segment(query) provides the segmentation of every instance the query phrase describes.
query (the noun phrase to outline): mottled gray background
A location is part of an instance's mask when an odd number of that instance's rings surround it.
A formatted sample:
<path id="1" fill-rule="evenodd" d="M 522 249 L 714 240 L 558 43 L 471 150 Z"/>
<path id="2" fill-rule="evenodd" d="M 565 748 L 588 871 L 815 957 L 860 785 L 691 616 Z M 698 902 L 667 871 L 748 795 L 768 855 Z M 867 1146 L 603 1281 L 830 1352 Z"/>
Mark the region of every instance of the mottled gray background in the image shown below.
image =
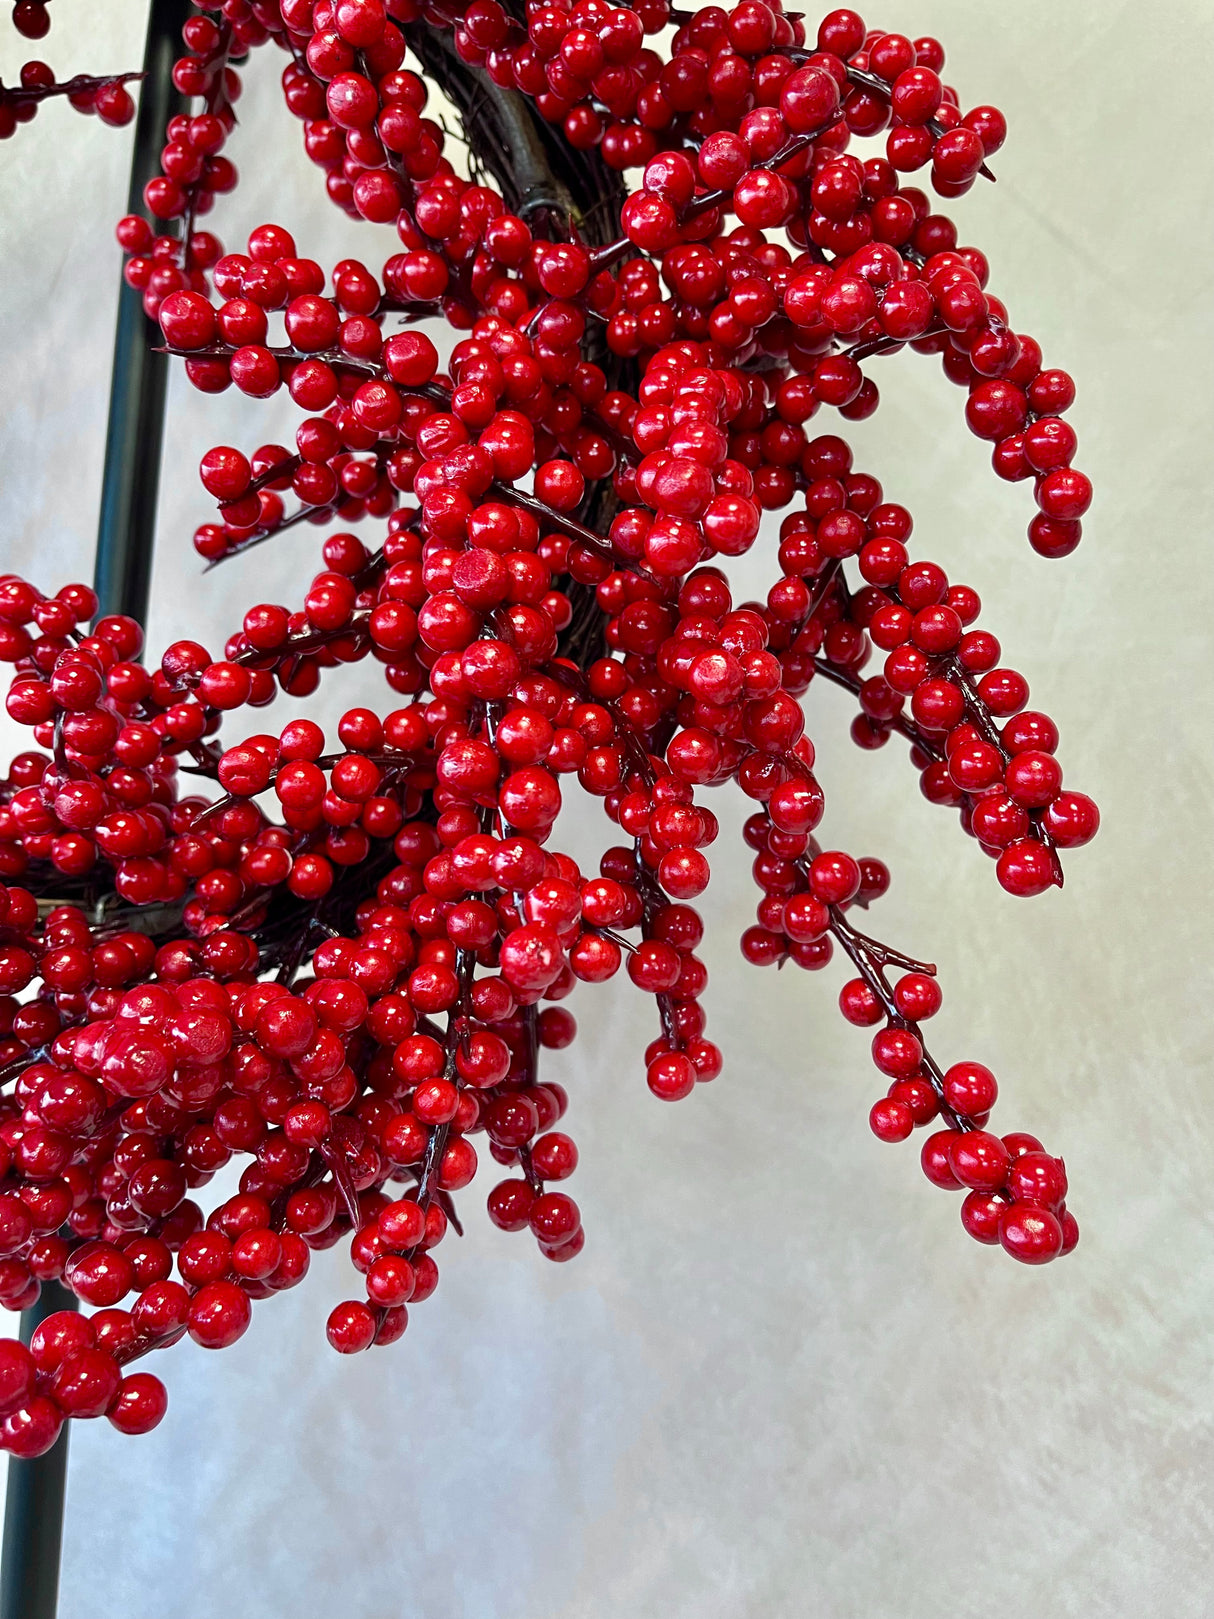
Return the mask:
<path id="1" fill-rule="evenodd" d="M 639 1062 L 653 1010 L 626 982 L 574 997 L 582 1038 L 550 1068 L 570 1088 L 588 1247 L 565 1268 L 489 1228 L 474 1194 L 466 1239 L 449 1244 L 442 1287 L 395 1349 L 345 1362 L 324 1345 L 326 1311 L 353 1290 L 341 1252 L 321 1257 L 304 1287 L 261 1310 L 239 1346 L 215 1357 L 186 1344 L 166 1359 L 171 1412 L 153 1437 L 127 1441 L 100 1422 L 72 1432 L 63 1619 L 372 1619 L 402 1611 L 432 1619 L 908 1619 L 1211 1613 L 1211 1150 L 1209 977 L 1211 276 L 1208 7 L 1030 1 L 1008 8 L 926 0 L 889 6 L 881 22 L 942 37 L 964 102 L 996 101 L 1012 124 L 998 179 L 955 205 L 964 238 L 985 248 L 1014 321 L 1078 376 L 1081 461 L 1099 491 L 1082 548 L 1063 564 L 1035 559 L 1024 540 L 1030 492 L 998 484 L 937 367 L 909 354 L 877 368 L 885 404 L 851 435 L 861 464 L 917 514 L 917 547 L 983 591 L 988 623 L 1061 726 L 1067 778 L 1105 806 L 1102 838 L 1069 860 L 1067 889 L 1027 904 L 1007 898 L 953 817 L 922 802 L 901 746 L 864 756 L 847 743 L 845 703 L 828 689 L 810 702 L 833 841 L 889 859 L 895 886 L 873 919 L 879 931 L 940 963 L 945 993 L 937 1050 L 987 1060 L 1001 1077 L 1000 1127 L 1034 1129 L 1067 1158 L 1084 1241 L 1073 1259 L 1034 1274 L 964 1238 L 953 1201 L 924 1183 L 913 1150 L 880 1147 L 864 1123 L 876 1089 L 864 1039 L 832 1005 L 842 975 L 760 974 L 741 965 L 735 944 L 754 903 L 736 798 L 725 802 L 707 911 L 710 1030 L 726 1048 L 725 1076 L 677 1108 L 650 1099 Z M 0 150 L 2 559 L 50 588 L 91 568 L 118 261 L 109 228 L 124 204 L 130 133 L 104 130 L 57 105 Z M 251 599 L 297 601 L 316 541 L 306 529 L 202 580 L 188 538 L 209 510 L 194 469 L 209 444 L 286 438 L 291 405 L 193 395 L 178 375 L 171 392 L 151 631 L 154 648 L 185 631 L 217 646 Z M 272 217 L 318 260 L 385 254 L 328 207 L 272 81 L 282 59 L 258 53 L 231 148 L 244 181 L 215 219 L 228 244 Z M 58 0 L 44 54 L 61 72 L 138 64 L 142 6 Z M 570 843 L 588 853 L 604 835 L 599 809 L 572 805 Z M 26 54 L 4 28 L 0 59 L 7 79 Z M 768 552 L 738 570 L 750 589 L 763 584 Z M 359 673 L 320 707 L 354 699 Z"/>

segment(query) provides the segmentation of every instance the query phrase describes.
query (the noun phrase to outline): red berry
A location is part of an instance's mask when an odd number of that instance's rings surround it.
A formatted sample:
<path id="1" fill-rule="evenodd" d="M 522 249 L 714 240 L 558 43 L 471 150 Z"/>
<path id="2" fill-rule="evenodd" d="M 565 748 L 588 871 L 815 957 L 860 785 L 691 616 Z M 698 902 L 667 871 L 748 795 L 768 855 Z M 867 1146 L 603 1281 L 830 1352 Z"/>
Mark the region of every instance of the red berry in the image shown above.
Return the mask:
<path id="1" fill-rule="evenodd" d="M 237 1285 L 231 1282 L 216 1281 L 205 1285 L 196 1293 L 190 1305 L 188 1327 L 190 1336 L 202 1347 L 212 1349 L 226 1348 L 239 1339 L 247 1329 L 251 1316 L 251 1308 L 247 1297 Z"/>
<path id="2" fill-rule="evenodd" d="M 999 1221 L 999 1240 L 1005 1251 L 1023 1263 L 1035 1265 L 1045 1263 L 1057 1256 L 1063 1249 L 1063 1228 L 1057 1217 L 1048 1210 L 1024 1203 L 1013 1203 L 1002 1214 Z"/>
<path id="3" fill-rule="evenodd" d="M 121 1432 L 128 1434 L 142 1434 L 151 1431 L 162 1419 L 167 1409 L 167 1394 L 160 1379 L 152 1374 L 136 1372 L 123 1379 L 118 1393 L 113 1400 L 107 1412 L 110 1422 Z"/>

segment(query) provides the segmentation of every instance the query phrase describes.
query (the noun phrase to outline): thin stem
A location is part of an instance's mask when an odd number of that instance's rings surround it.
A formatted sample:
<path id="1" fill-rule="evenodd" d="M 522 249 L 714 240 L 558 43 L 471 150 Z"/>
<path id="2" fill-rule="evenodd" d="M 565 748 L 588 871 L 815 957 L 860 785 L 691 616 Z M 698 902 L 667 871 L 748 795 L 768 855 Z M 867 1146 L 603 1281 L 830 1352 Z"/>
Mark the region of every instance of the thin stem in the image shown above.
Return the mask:
<path id="1" fill-rule="evenodd" d="M 943 761 L 944 755 L 900 712 L 890 719 L 873 722 L 883 727 L 896 731 L 936 762 Z M 816 657 L 813 662 L 816 673 L 855 696 L 859 696 L 862 684 L 858 678 L 843 671 L 822 657 Z"/>
<path id="2" fill-rule="evenodd" d="M 611 542 L 589 528 L 532 495 L 496 480 L 491 486 L 491 491 L 498 499 L 518 506 L 536 518 L 564 531 L 571 537 L 606 560 L 615 562 L 619 556 Z"/>
<path id="3" fill-rule="evenodd" d="M 94 93 L 113 84 L 124 85 L 128 83 L 141 80 L 146 76 L 144 71 L 130 71 L 117 74 L 100 76 L 77 74 L 68 80 L 44 86 L 5 86 L 0 82 L 0 101 L 13 106 L 35 105 L 52 97 Z"/>
<path id="4" fill-rule="evenodd" d="M 920 963 L 859 932 L 850 925 L 839 907 L 831 906 L 829 930 L 852 962 L 860 976 L 878 1000 L 890 1024 L 908 1031 L 918 1040 L 921 1050 L 921 1068 L 928 1078 L 937 1099 L 940 1113 L 953 1129 L 961 1131 L 975 1130 L 980 1128 L 974 1121 L 952 1109 L 945 1098 L 943 1071 L 929 1052 L 920 1026 L 900 1012 L 884 971 L 886 966 L 893 965 L 934 976 L 936 970 L 933 964 Z"/>
<path id="5" fill-rule="evenodd" d="M 887 336 L 870 338 L 840 351 L 842 356 L 857 362 L 872 356 L 896 351 L 911 341 L 917 342 L 938 337 L 951 335 L 947 327 L 936 327 L 920 334 L 915 339 L 899 338 Z"/>

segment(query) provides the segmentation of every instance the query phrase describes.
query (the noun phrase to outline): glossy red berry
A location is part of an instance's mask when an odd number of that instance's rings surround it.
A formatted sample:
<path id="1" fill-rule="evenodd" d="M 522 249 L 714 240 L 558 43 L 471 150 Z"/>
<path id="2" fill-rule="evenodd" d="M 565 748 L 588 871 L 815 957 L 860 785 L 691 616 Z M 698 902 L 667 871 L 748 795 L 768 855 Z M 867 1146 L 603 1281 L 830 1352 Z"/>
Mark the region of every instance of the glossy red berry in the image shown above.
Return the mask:
<path id="1" fill-rule="evenodd" d="M 1022 1263 L 1035 1265 L 1045 1263 L 1057 1256 L 1063 1249 L 1063 1232 L 1061 1223 L 1055 1215 L 1048 1210 L 1030 1204 L 1012 1203 L 1001 1215 L 999 1221 L 999 1240 L 1005 1251 Z"/>

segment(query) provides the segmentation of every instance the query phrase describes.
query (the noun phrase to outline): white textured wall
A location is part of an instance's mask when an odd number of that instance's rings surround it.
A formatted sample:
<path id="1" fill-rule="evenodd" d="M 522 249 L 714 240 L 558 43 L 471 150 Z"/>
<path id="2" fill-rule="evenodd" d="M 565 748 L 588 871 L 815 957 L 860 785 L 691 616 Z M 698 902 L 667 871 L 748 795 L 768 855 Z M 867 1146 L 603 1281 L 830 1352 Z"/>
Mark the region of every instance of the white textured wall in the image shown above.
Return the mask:
<path id="1" fill-rule="evenodd" d="M 184 1345 L 165 1358 L 171 1411 L 154 1436 L 126 1441 L 102 1422 L 73 1429 L 63 1619 L 372 1619 L 401 1611 L 431 1619 L 903 1619 L 1211 1613 L 1212 1034 L 1208 1000 L 1211 773 L 1211 166 L 1206 122 L 1212 19 L 1199 0 L 1155 10 L 1109 0 L 993 6 L 926 0 L 889 6 L 888 26 L 941 35 L 965 101 L 995 100 L 1010 116 L 998 180 L 955 205 L 964 235 L 990 253 L 993 288 L 1079 382 L 1080 459 L 1098 490 L 1079 553 L 1050 565 L 1027 550 L 1028 489 L 997 484 L 936 367 L 908 354 L 879 371 L 885 405 L 853 434 L 859 462 L 916 512 L 919 548 L 983 591 L 985 619 L 1061 726 L 1067 777 L 1105 807 L 1101 839 L 1069 860 L 1066 893 L 1014 902 L 950 816 L 923 803 L 901 748 L 858 754 L 832 691 L 812 699 L 831 840 L 890 859 L 895 888 L 873 917 L 877 930 L 940 963 L 945 993 L 936 1049 L 989 1061 L 1001 1078 L 1000 1128 L 1030 1127 L 1066 1156 L 1084 1240 L 1071 1260 L 1031 1273 L 963 1237 L 953 1200 L 923 1182 L 914 1150 L 878 1146 L 864 1123 L 876 1087 L 863 1036 L 832 1005 L 842 975 L 758 974 L 736 956 L 753 895 L 730 801 L 707 900 L 710 1028 L 728 1057 L 721 1081 L 673 1109 L 648 1097 L 639 1060 L 653 1009 L 625 983 L 574 997 L 583 1037 L 550 1068 L 570 1089 L 588 1246 L 575 1265 L 556 1267 L 489 1227 L 473 1196 L 467 1237 L 447 1249 L 442 1288 L 394 1349 L 345 1362 L 324 1345 L 325 1313 L 350 1290 L 340 1250 L 320 1259 L 303 1288 L 259 1310 L 243 1342 L 219 1356 Z M 1 556 L 48 588 L 90 571 L 118 261 L 108 230 L 124 202 L 130 133 L 105 130 L 57 105 L 0 150 Z M 283 438 L 291 406 L 195 395 L 173 383 L 151 628 L 154 647 L 185 631 L 217 646 L 251 599 L 297 600 L 316 538 L 301 530 L 200 581 L 188 537 L 207 509 L 194 468 L 208 444 Z M 215 219 L 229 243 L 273 217 L 321 261 L 372 250 L 325 204 L 263 57 L 252 72 L 232 153 L 245 178 Z M 62 71 L 138 63 L 142 7 L 59 0 L 43 54 Z M 602 834 L 593 805 L 570 833 L 580 851 Z M 4 32 L 0 63 L 10 80 L 23 54 Z"/>

